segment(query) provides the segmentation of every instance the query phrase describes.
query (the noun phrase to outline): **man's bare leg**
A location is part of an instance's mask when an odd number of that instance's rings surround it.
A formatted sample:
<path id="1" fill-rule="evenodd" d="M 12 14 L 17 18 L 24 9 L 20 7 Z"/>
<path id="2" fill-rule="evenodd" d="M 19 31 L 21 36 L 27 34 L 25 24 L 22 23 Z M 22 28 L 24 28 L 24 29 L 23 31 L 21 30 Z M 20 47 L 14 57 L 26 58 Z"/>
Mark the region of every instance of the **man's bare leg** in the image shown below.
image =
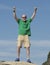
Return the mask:
<path id="1" fill-rule="evenodd" d="M 31 63 L 30 58 L 30 47 L 29 47 L 27 48 L 26 48 L 27 60 L 27 62 Z"/>
<path id="2" fill-rule="evenodd" d="M 28 48 L 30 47 L 26 48 L 27 59 L 30 59 L 30 48 Z"/>
<path id="3" fill-rule="evenodd" d="M 19 59 L 20 57 L 20 47 L 17 47 L 17 55 Z"/>
<path id="4" fill-rule="evenodd" d="M 20 61 L 20 47 L 17 47 L 17 57 L 15 61 Z"/>

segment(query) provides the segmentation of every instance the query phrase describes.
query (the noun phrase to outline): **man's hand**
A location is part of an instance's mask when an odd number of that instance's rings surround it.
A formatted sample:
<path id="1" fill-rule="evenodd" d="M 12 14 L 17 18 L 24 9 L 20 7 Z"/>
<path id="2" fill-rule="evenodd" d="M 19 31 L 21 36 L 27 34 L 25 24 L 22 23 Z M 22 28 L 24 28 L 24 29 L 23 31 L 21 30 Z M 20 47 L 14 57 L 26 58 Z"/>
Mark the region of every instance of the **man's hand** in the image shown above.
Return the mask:
<path id="1" fill-rule="evenodd" d="M 37 9 L 37 8 L 34 9 L 36 13 Z"/>
<path id="2" fill-rule="evenodd" d="M 13 12 L 16 12 L 16 7 L 13 7 Z"/>

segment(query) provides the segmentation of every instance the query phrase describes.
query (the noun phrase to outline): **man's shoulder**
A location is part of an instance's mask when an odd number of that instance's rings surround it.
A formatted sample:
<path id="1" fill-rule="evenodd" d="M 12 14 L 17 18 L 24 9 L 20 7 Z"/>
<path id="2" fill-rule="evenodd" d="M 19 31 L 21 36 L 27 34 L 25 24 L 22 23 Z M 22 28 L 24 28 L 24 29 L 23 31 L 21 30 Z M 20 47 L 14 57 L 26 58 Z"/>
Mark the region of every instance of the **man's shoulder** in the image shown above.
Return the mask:
<path id="1" fill-rule="evenodd" d="M 19 18 L 17 22 L 20 23 L 20 21 L 23 21 L 20 19 Z"/>
<path id="2" fill-rule="evenodd" d="M 30 18 L 28 18 L 27 21 L 30 22 L 33 20 Z"/>

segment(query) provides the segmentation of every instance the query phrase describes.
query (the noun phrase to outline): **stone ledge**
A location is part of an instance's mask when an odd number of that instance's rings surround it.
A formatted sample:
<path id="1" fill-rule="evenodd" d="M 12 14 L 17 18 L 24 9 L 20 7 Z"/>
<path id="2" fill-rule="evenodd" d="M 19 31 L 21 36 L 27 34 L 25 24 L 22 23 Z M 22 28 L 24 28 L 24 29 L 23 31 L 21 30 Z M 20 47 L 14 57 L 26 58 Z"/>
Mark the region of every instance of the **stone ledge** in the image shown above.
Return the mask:
<path id="1" fill-rule="evenodd" d="M 10 61 L 6 61 L 4 62 L 0 62 L 0 65 L 36 65 L 36 64 L 25 62 L 18 62 Z"/>

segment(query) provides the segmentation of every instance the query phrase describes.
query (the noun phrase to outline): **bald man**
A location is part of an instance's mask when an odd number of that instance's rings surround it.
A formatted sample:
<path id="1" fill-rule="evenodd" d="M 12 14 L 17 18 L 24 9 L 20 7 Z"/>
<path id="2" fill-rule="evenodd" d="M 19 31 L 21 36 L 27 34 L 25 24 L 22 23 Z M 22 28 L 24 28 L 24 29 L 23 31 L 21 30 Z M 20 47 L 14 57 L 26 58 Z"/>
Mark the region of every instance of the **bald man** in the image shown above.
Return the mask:
<path id="1" fill-rule="evenodd" d="M 16 15 L 16 9 L 17 8 L 13 7 L 13 15 L 18 24 L 19 28 L 18 26 L 19 29 L 18 34 L 19 32 L 17 42 L 18 43 L 17 46 L 17 57 L 15 61 L 20 61 L 20 47 L 21 49 L 23 44 L 26 49 L 27 57 L 27 62 L 31 63 L 30 56 L 30 43 L 29 36 L 31 36 L 30 24 L 34 18 L 36 14 L 37 10 L 37 8 L 35 8 L 33 13 L 31 17 L 28 19 L 27 20 L 27 15 L 23 14 L 21 17 L 21 19 L 19 19 Z"/>

